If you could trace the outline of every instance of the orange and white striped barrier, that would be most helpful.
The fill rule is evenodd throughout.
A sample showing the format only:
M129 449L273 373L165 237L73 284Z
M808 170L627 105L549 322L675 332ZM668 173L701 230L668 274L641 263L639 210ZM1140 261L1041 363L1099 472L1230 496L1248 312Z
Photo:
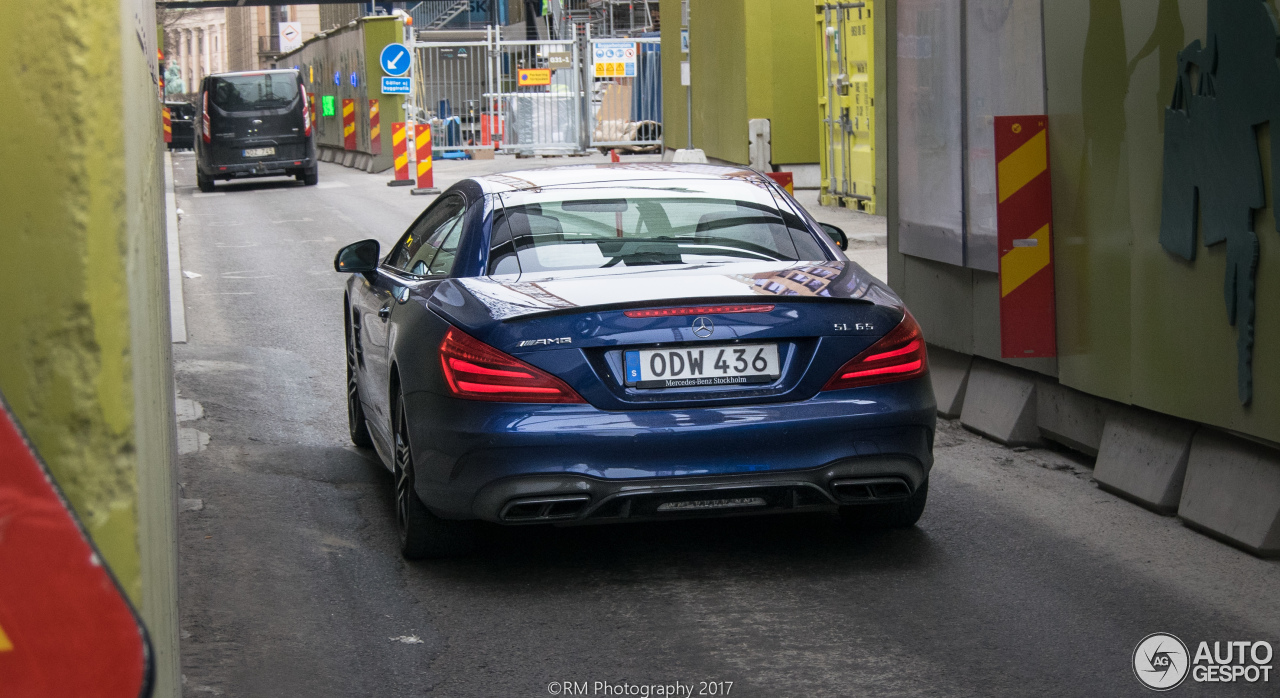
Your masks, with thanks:
M378 100L374 99L369 99L369 124L370 152L375 156L380 155L382 150L381 146L380 123L380 116Z
M162 106L163 141L166 144L172 143L172 134L171 111L168 106Z
M415 146L416 160L417 186L410 193L415 194L434 194L440 192L433 184L433 164L432 160L433 144L430 124L416 124Z
M405 122L393 122L391 126L392 132L393 156L395 179L389 182L387 186L412 186L415 182L409 175L409 165L408 142Z
M342 117L343 123L344 145L344 150L357 150L358 147L356 134L355 111L355 99L342 99Z

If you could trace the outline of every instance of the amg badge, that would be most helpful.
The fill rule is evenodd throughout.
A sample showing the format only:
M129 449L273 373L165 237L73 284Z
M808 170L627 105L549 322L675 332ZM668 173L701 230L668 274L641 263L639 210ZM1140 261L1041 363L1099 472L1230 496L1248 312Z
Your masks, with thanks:
M561 337L559 338L548 338L528 340L524 340L518 343L517 347L539 346L561 344L572 344L572 337Z

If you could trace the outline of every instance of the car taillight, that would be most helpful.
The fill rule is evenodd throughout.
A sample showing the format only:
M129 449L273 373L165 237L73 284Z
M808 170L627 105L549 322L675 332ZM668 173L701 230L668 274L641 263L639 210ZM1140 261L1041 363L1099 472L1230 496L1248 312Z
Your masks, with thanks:
M926 347L920 328L910 313L906 311L903 319L894 329L839 369L822 390L834 390L882 384L915 378L926 374L928 369Z
M311 121L308 96L305 85L301 85L301 91L304 121L304 136L311 136Z
M202 120L202 139L205 144L211 143L210 120L208 105L209 98L207 90L203 95Z
M444 375L453 396L466 399L489 401L543 403L581 403L586 402L573 389L556 377L479 341L456 328L449 328L439 348Z

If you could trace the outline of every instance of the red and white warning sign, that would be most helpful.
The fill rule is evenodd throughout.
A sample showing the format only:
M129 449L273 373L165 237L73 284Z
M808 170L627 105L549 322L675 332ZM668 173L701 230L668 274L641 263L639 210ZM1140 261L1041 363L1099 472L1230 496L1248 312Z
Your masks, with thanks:
M0 665L0 695L33 698L85 696L104 698L134 698L151 695L151 658L145 630L75 518L4 401L0 398Z
M301 22L279 22L279 32L280 50L282 53L292 51L301 47L303 42Z

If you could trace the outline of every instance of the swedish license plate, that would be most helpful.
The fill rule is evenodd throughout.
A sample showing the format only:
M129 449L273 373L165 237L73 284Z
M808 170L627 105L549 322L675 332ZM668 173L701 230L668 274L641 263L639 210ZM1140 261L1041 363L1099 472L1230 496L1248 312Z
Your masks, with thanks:
M245 149L243 152L245 157L261 157L275 154L275 147L267 147L263 148Z
M641 388L705 387L771 382L781 374L777 344L717 345L647 350L633 350L625 352L626 385Z

